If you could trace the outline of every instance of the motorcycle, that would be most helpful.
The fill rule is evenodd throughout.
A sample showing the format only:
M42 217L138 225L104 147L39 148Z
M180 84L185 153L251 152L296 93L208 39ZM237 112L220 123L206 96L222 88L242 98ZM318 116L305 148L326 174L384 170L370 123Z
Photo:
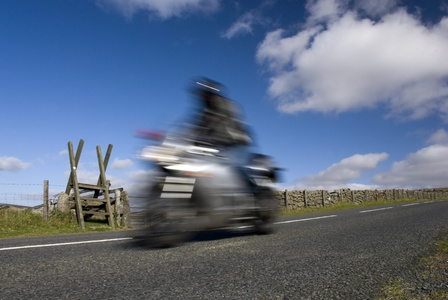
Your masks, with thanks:
M155 247L169 247L190 240L197 232L201 231L241 226L247 226L253 228L257 234L267 234L273 232L273 224L277 214L277 204L275 199L273 183L277 181L279 169L275 167L271 159L266 155L250 153L245 165L235 165L227 154L226 149L217 147L204 141L192 140L180 136L164 138L160 144L144 147L140 157L154 165L152 180L147 187L146 206L142 227L135 238L146 246Z

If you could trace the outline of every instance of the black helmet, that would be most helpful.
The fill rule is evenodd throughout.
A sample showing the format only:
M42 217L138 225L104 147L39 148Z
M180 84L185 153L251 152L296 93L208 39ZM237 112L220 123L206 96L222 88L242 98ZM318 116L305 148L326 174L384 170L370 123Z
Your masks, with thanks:
M202 98L203 98L216 95L221 95L223 91L223 86L218 82L205 77L201 77L193 82L192 93Z

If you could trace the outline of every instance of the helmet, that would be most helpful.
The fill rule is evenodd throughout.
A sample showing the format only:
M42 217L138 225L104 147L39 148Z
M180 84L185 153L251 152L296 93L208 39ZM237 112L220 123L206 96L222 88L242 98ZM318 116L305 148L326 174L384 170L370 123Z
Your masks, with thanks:
M194 81L192 89L193 94L201 98L207 98L216 95L221 95L223 91L223 86L218 82L205 77L202 77L197 80Z

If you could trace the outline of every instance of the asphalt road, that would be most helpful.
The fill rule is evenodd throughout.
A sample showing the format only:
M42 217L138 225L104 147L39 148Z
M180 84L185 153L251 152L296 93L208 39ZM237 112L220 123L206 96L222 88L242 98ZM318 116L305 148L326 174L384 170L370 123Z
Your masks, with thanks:
M199 234L195 240L175 248L151 250L135 247L129 231L0 240L0 299L372 299L381 295L381 288L391 279L401 277L412 281L420 258L428 255L435 242L448 231L448 201L407 204L355 209L280 219L275 234L264 236L253 235L246 230L232 231L216 231Z

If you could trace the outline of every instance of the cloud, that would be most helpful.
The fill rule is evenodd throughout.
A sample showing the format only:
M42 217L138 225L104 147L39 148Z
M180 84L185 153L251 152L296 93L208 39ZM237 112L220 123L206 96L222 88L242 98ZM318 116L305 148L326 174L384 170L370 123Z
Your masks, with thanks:
M112 169L125 169L130 167L134 163L129 159L127 159L121 160L117 158L115 158L112 164Z
M2 156L4 157L0 157L0 171L17 171L26 169L30 167L31 165L30 163L26 163L21 161L20 159L14 157Z
M304 177L298 179L299 183L294 187L297 189L314 189L312 190L322 189L329 190L347 187L362 187L367 188L367 185L353 184L349 184L349 181L360 177L362 172L368 170L375 169L380 162L388 158L388 153L371 153L369 154L356 154L350 157L343 159L339 162L334 164L327 169L315 175L311 175Z
M155 175L155 170L137 170L139 171L130 172L126 175L129 180L126 185L126 189L130 195L130 199L134 208L141 207L145 206L146 197L148 192L148 188Z
M310 16L308 20L309 24L313 24L319 22L323 22L332 21L339 17L339 16L344 10L345 3L341 1L331 0L311 0L313 1L308 0L306 6L307 9L310 14Z
M409 154L404 160L395 162L387 172L376 174L371 181L384 187L395 188L404 188L415 189L422 188L443 187L447 185L448 179L448 132L442 128L432 134L427 142L431 144L414 153Z
M238 18L226 31L221 34L221 37L224 38L231 39L235 37L253 33L253 30L256 25L265 25L271 22L270 18L263 14L263 10L272 6L276 2L274 1L265 0L260 3L259 6L245 13Z
M448 132L442 128L443 129L440 129L436 132L428 139L428 143L433 144L437 144L448 145Z
M144 182L148 182L148 180L150 180L152 175L154 174L154 170L150 169L151 170L140 170L128 173L128 175L127 175L130 180L141 183Z
M372 108L383 104L388 110L387 116L408 119L420 119L434 113L448 119L448 58L448 17L443 18L436 24L427 26L403 9L398 9L375 20L360 17L357 11L347 9L344 5L345 1L329 0L320 0L307 5L310 12L309 20L313 21L291 36L281 29L268 33L257 49L256 58L258 62L266 67L270 80L268 91L270 96L278 102L278 109L283 112L292 113L315 111L326 113L337 113ZM357 7L375 14L383 13L388 7L384 0L370 7L366 1L357 1Z
M380 162L388 159L388 154L384 153L358 154L352 156L344 159L316 175L311 175L304 177L298 179L298 183L291 189L326 190L333 190L343 188L349 188L357 190L368 189L373 189L404 188L411 189L443 187L447 185L448 179L448 132L442 128L432 134L428 141L430 145L410 154L402 161L394 162L388 171L374 175L371 181L372 185L361 184L350 182L359 177L363 171L375 169Z
M97 167L97 163L91 163L79 162L77 169L76 167L77 178L79 183L83 183L96 185L100 177L100 173ZM110 189L111 189L124 187L128 192L129 183L124 179L120 177L112 175L109 171L106 170L106 180L110 181ZM70 168L64 172L64 176L68 179L70 175ZM94 170L87 167L85 167L91 165ZM94 167L96 164L96 168Z
M404 160L394 163L389 171L375 175L372 180L375 183L383 186L390 187L408 188L412 189L421 188L444 187L447 185L448 175L448 145L436 144L424 148L414 153L409 154Z
M130 18L135 14L139 12L146 12L161 19L168 19L172 17L180 17L187 14L199 12L200 13L211 13L217 11L219 8L219 0L140 0L96 0L97 5L104 9L111 8L118 10L128 18Z
M252 33L253 28L252 30L253 25L256 21L256 19L252 12L248 12L241 17L234 23L233 23L231 27L222 34L221 37L225 38L230 39L238 35L242 35L248 33Z
M366 13L371 16L380 16L385 14L391 11L395 8L397 7L399 1L397 0L377 0L373 1L369 0L357 0L354 5L358 9Z
M85 164L81 162L79 162L78 166L76 169L77 178L79 183L95 184L98 182L99 176L99 171L94 171L88 170L85 168ZM70 169L63 173L67 179L70 175Z

